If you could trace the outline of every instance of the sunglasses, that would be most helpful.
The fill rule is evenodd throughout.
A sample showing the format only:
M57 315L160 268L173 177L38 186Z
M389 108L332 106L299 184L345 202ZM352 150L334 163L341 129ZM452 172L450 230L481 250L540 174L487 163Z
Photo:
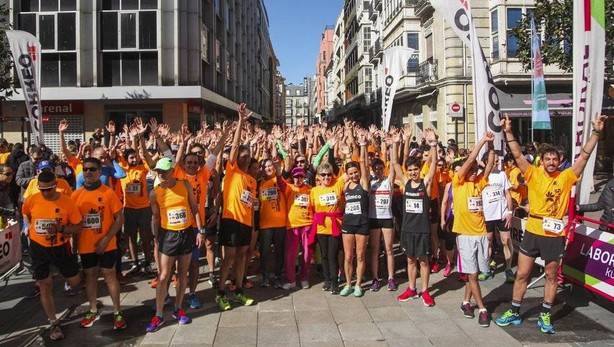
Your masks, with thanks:
M98 171L98 168L90 167L84 167L83 170L85 172L94 172Z
M303 164L307 161L303 160L297 160L296 163L299 164Z
M322 177L332 177L332 174L330 173L320 173L319 175Z
M192 151L191 154L198 155L203 155L204 152L202 151Z

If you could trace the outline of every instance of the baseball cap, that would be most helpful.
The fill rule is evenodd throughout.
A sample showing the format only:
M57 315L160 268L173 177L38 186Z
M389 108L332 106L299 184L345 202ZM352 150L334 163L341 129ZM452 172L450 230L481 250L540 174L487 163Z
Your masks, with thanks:
M54 167L52 163L51 162L47 160L43 160L38 163L37 168L38 171L42 171L46 169L48 169L52 170Z
M302 176L303 177L305 176L305 172L304 169L297 167L296 167L292 169L291 173L292 177Z
M171 159L167 157L164 157L158 160L154 169L155 171L159 170L164 171L168 171L172 169L173 167L173 163Z

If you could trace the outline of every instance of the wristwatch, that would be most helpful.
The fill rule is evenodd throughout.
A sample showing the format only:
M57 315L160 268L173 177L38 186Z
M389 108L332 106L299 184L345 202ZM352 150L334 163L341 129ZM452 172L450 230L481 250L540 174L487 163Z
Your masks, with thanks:
M199 234L204 235L206 234L206 229L204 228L200 228L199 230Z

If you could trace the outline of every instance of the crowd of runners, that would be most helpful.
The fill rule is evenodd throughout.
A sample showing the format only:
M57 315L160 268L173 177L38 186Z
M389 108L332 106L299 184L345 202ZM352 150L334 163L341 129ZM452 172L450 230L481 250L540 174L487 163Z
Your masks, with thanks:
M86 143L64 140L69 124L63 120L59 127L61 153L53 153L43 146L0 143L0 207L15 210L27 237L27 251L40 302L50 322L49 336L53 341L63 338L54 303L52 264L64 278L67 291L84 287L89 309L80 322L83 328L91 327L99 318L98 279L103 278L114 307L113 329L127 327L120 303L121 283L129 276L150 276L156 311L145 329L153 333L165 323L164 306L170 302L169 286L175 287L172 317L180 324L191 323L186 310L202 307L196 290L201 268L216 292L215 300L221 311L255 303L248 293L255 284L247 270L251 262L258 262L257 285L288 290L307 288L323 279L323 290L337 296L362 297L367 291L398 290L397 279L408 275L408 286L399 290L398 301L421 300L425 306L435 306L429 274L442 271L443 277L467 282L458 296L463 316L474 319L477 312L479 326L488 327L491 319L482 297L479 282L493 277L497 267L504 267L506 281L514 284L510 308L494 320L500 326L521 324L519 312L536 257L545 260L546 285L537 327L544 333L554 333L550 311L556 295L558 269L565 247L565 217L572 187L579 178L604 128L605 116L593 121L592 134L573 166L565 162L561 150L543 143L535 155L516 141L509 118L501 121L508 153L500 159L493 149L494 134L487 133L470 149L459 148L452 139L443 145L432 128L413 134L410 126L383 131L374 126L364 128L346 119L343 124L264 129L251 120L245 103L238 108L238 119L195 129L173 129L154 120L136 119L120 128L111 122ZM509 231L514 213L527 217L526 231L516 257ZM395 268L395 246L398 242L408 268Z

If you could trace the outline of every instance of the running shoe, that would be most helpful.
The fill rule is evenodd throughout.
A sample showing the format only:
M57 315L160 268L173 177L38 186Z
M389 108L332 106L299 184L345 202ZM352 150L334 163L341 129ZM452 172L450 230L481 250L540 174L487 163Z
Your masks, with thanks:
M518 313L514 313L510 308L506 311L494 321L499 326L503 327L508 326L511 324L513 325L517 325L521 324L522 320L519 314Z
M202 303L200 301L198 297L195 293L193 293L188 295L188 301L187 299L190 308L193 309L198 309L202 307Z
M131 276L136 275L141 271L141 267L137 264L133 264L128 270L125 275L127 276Z
M345 297L351 294L353 291L352 287L349 285L345 285L341 291L340 291L339 295Z
M471 319L475 318L474 307L471 303L460 304L462 305L460 307L462 311L464 316Z
M184 310L180 308L173 312L172 317L177 320L180 325L183 325L190 324L192 320L191 319L191 318L186 315Z
M52 324L49 330L49 336L50 340L54 341L58 341L59 340L64 339L64 335L58 322L57 322L53 324Z
M362 297L364 295L364 291L361 286L356 285L354 288L353 295L355 297Z
M431 307L435 305L435 301L434 300L430 295L428 291L424 291L426 292L422 292L421 296L423 301L423 304L428 307Z
M303 281L301 281L301 285L302 289L309 289L310 287L309 281L305 280Z
M491 263L490 261L489 266L491 270L491 272L494 272L496 269L497 268L497 264L495 260L491 260Z
M146 330L149 334L150 333L157 331L164 323L164 318L156 315L155 314L148 325L147 325Z
M83 318L80 323L81 327L84 328L89 328L93 326L95 321L99 319L99 314L96 312L92 312L91 310L87 312L86 312Z
M395 279L393 278L389 278L388 280L387 287L388 291L395 291L398 289L398 285Z
M433 260L431 263L431 273L436 273L440 271L441 270L441 266L437 260Z
M479 325L482 327L489 327L490 325L490 319L491 321L490 314L485 310L480 310L478 320Z
M248 296L243 293L235 293L235 300L245 306L251 306L253 303L254 305L255 300Z
M117 273L117 278L120 285L124 285L128 283L129 283L129 279L121 273L121 271Z
M152 279L149 283L151 288L155 289L159 283L159 279L157 275L156 277Z
M339 286L337 284L333 283L331 286L331 287L330 291L332 295L338 295L340 292Z
M207 282L211 285L212 288L217 288L218 283L217 279L213 273L211 273Z
M175 288L177 288L178 284L178 278L176 274L173 274L172 277L172 286Z
M381 287L381 283L379 279L373 279L370 288L371 291L375 292L379 291Z
M486 280L494 278L494 272L492 271L490 271L486 273L480 273L478 276L478 280L481 281L486 281Z
M127 326L127 324L121 312L119 312L114 314L113 323L113 329L116 330L122 330L126 328Z
M331 287L331 283L329 281L325 281L323 284L322 290L325 291L330 291Z
M232 307L229 301L225 295L216 295L216 296L215 300L218 306L221 311L227 311L231 309Z
M147 263L148 264L143 265L142 270L143 268L143 273L147 276L157 275L156 274L156 272L152 269L151 265Z
M546 313L542 312L539 317L538 320L537 324L540 329L541 332L547 334L555 334L555 331L553 326L551 323L551 313Z
M66 283L65 281L64 288L64 293L68 296L73 297L71 296L75 296L79 293L79 289L77 288L72 288L67 281Z
M505 271L505 282L508 283L514 283L515 281L515 276L514 272L510 269L509 269Z
M443 273L443 277L448 277L452 274L453 268L453 266L449 263L447 263L444 269Z
M410 300L408 299L414 299L418 297L418 294L416 290L408 287L405 291L398 296L397 295L397 300L401 302L405 302Z
M296 288L296 283L285 283L282 287L282 289L286 290L290 290Z

